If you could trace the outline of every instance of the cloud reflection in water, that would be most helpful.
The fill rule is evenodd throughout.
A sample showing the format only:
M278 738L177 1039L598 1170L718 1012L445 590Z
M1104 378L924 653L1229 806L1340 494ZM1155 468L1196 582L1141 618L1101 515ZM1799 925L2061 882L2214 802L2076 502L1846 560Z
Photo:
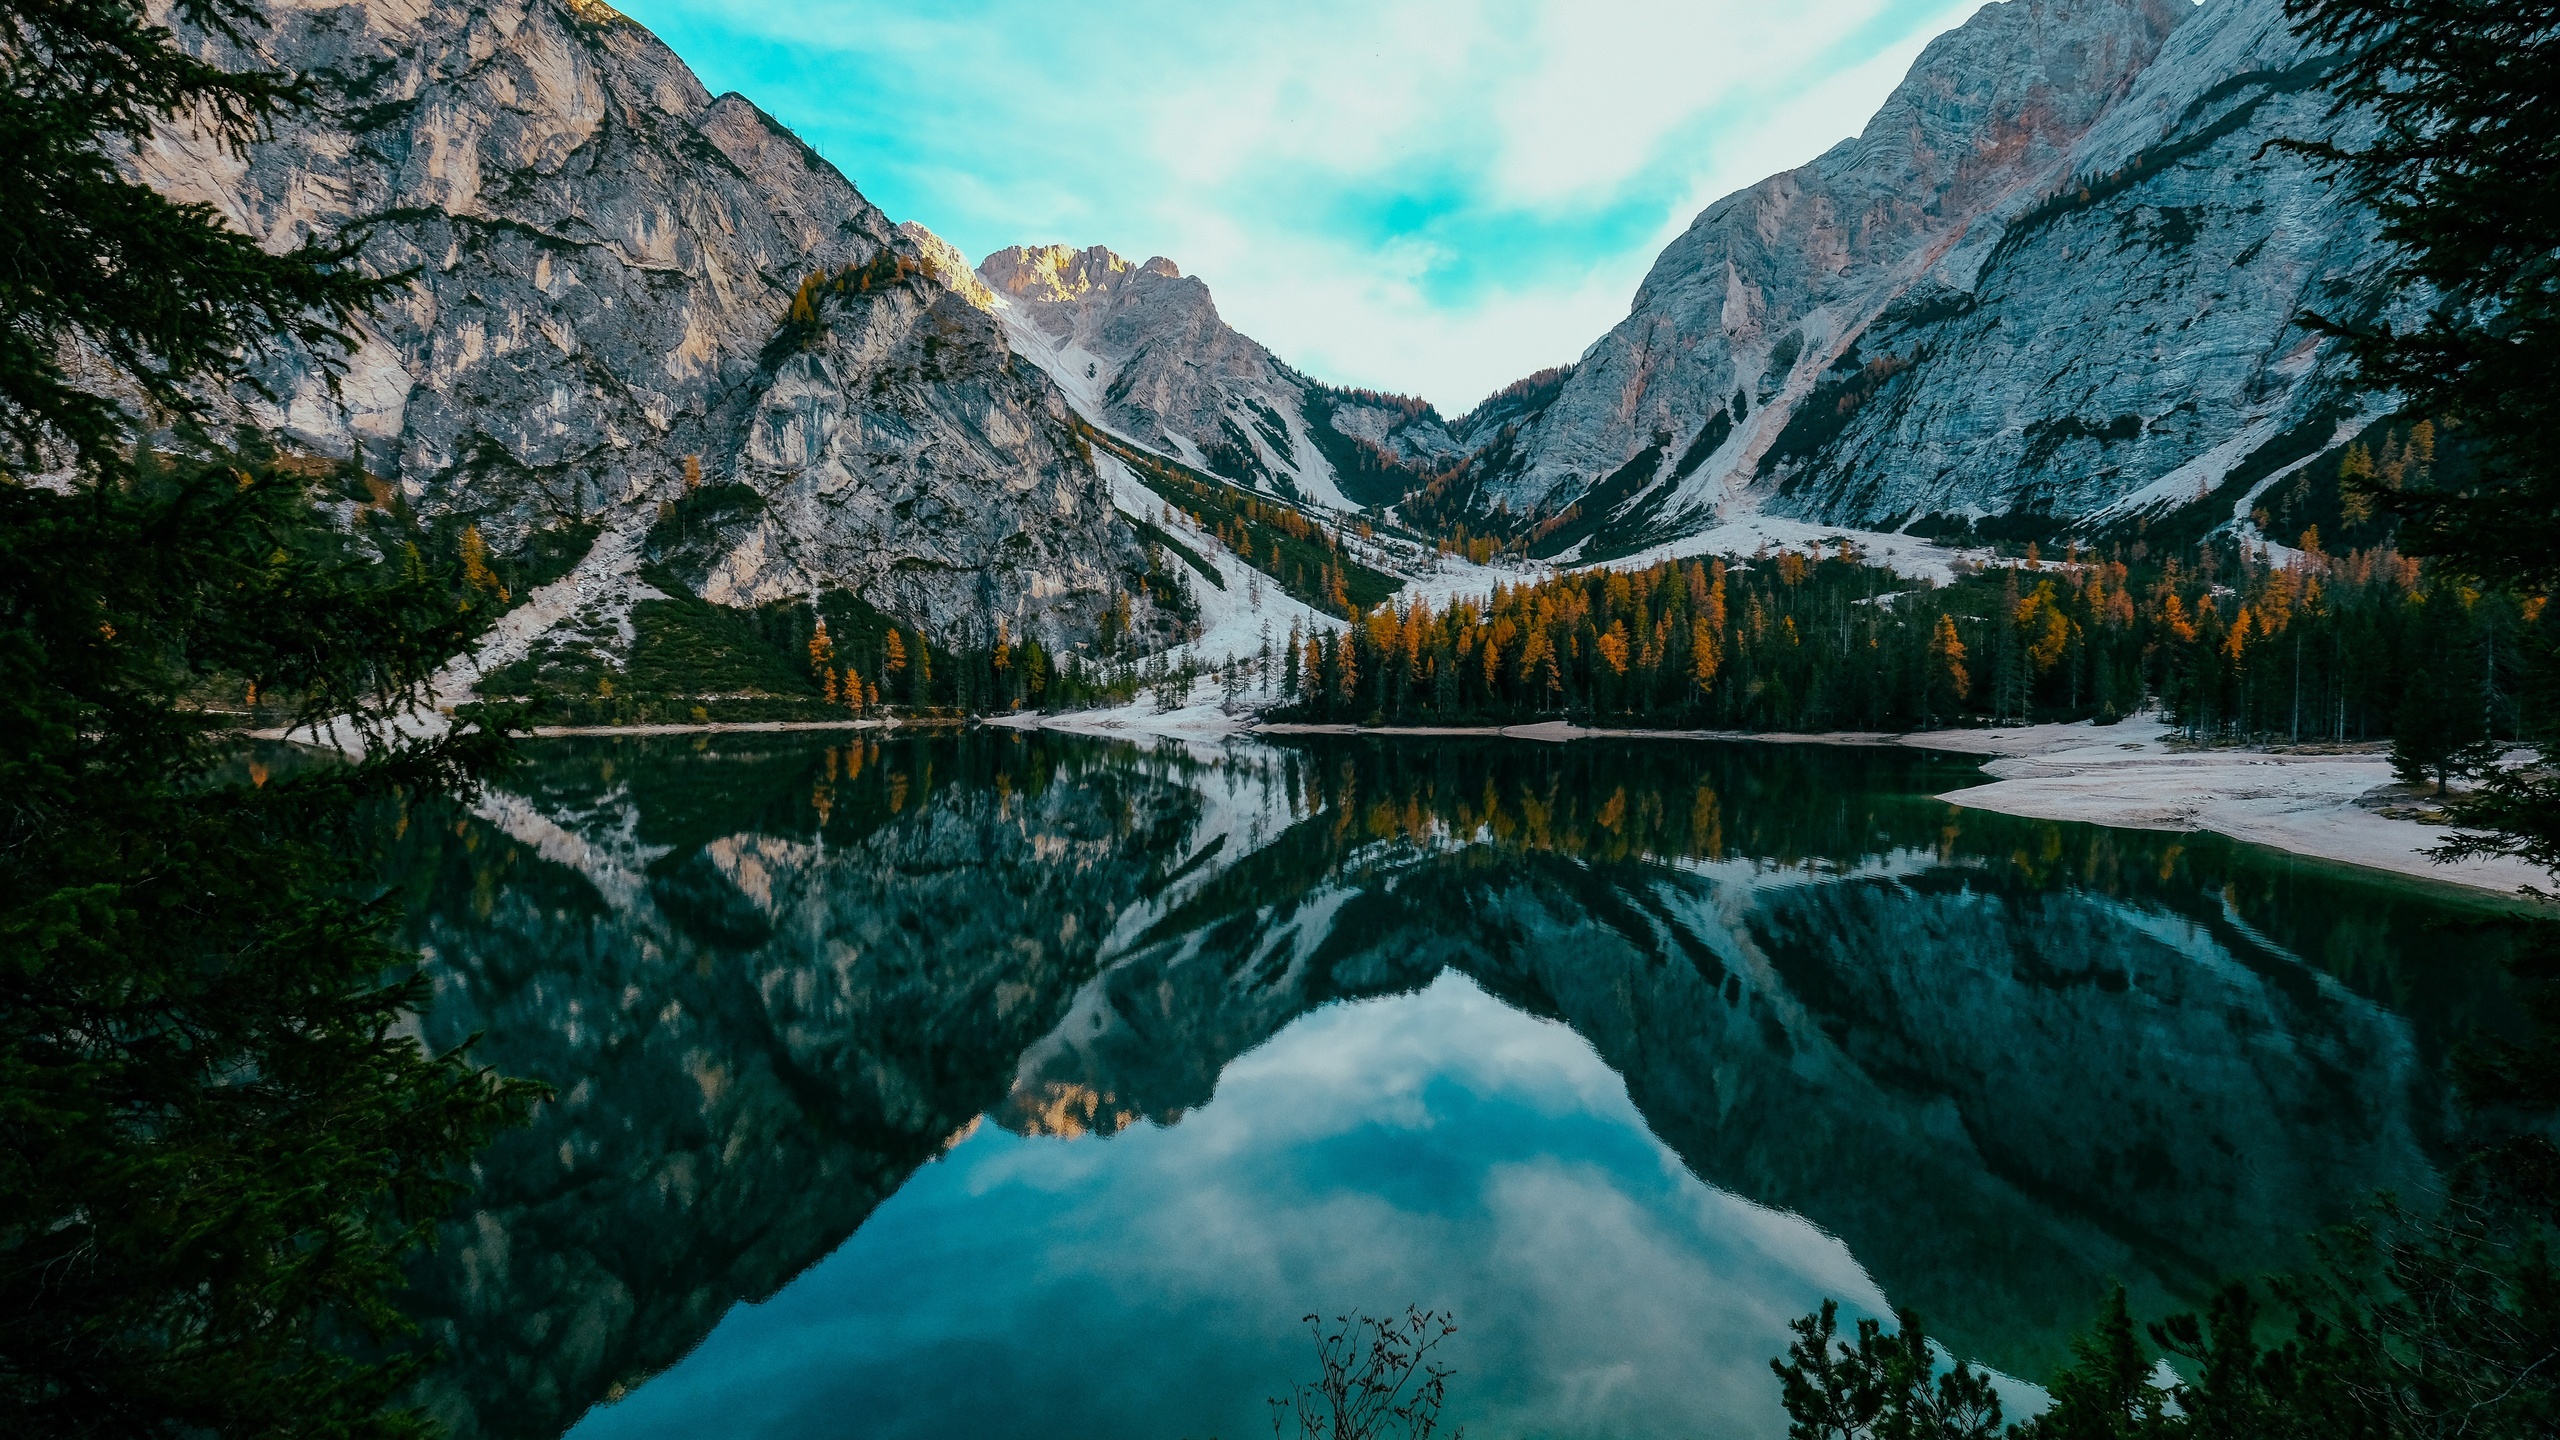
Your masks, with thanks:
M1214 1100L1169 1128L1141 1124L1108 1138L1027 1137L984 1126L886 1202L845 1246L764 1304L737 1308L689 1358L617 1404L591 1411L576 1436L1016 1436L1031 1422L1046 1436L1255 1435L1268 1423L1260 1403L1305 1368L1301 1313L1423 1304L1457 1312L1452 1416L1481 1434L1784 1433L1767 1360L1784 1346L1784 1323L1829 1294L1873 1310L1883 1299L1843 1246L1804 1222L1703 1185L1647 1129L1618 1077L1569 1027L1517 1013L1449 972L1421 993L1318 1009L1226 1069Z

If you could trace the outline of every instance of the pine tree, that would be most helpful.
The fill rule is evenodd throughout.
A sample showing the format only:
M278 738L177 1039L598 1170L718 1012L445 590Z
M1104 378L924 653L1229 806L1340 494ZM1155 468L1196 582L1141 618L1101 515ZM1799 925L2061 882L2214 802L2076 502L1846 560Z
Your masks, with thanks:
M808 659L814 673L824 681L830 677L835 656L834 645L824 618L819 617L807 646ZM833 687L830 683L827 687L829 701L833 699Z
M1927 648L1927 665L1923 699L1923 724L1935 724L1940 716L1952 717L1961 714L1965 699L1969 694L1971 681L1965 664L1967 653L1951 615L1939 612Z
M2560 143L2560 0L2286 0L2297 31L2341 60L2328 81L2341 111L2358 111L2357 145L2305 142L2292 147L2325 164L2380 215L2398 285L2423 305L2405 328L2323 319L2322 327L2345 338L2369 389L2401 398L2409 413L2431 418L2405 488L2372 497L2401 516L2408 545L2461 576L2545 592L2560 582L2560 286L2552 281L2560 229L2551 204L2550 160ZM2447 855L2512 854L2560 872L2560 781L2510 769L2455 805L2463 827ZM2437 423L2458 431L2478 472L2450 486L2434 475ZM2560 728L2545 721L2542 776L2560 763Z
M2319 325L2344 337L2372 390L2401 395L2412 413L2454 421L2481 458L2483 482L2449 490L2419 481L2403 451L2403 489L2378 497L2405 518L2410 546L2477 578L2547 587L2560 582L2560 286L2552 283L2551 255L2560 244L2549 196L2550 162L2560 138L2560 0L2287 0L2287 10L2305 39L2340 58L2328 84L2363 143L2284 142L2326 165L2380 215L2398 281L2414 295L2437 297L2407 329L2326 318Z
M0 0L0 253L0 431L25 468L68 462L76 479L61 488L0 483L0 869L0 1374L0 1409L18 1434L409 1436L428 1426L397 1403L424 1363L396 1347L401 1255L428 1235L461 1185L460 1167L532 1094L411 1039L410 1018L425 999L379 876L385 817L467 788L504 760L507 717L465 708L439 739L408 728L433 676L492 616L411 552L369 553L260 442L168 463L152 458L147 427L205 418L204 397L249 384L261 354L294 349L335 367L358 312L401 282L358 272L351 243L315 238L281 254L125 177L116 158L162 123L183 121L237 151L263 122L310 100L301 80L195 60L135 0ZM223 777L232 738L207 731L190 697L247 683L297 725L343 718L367 739L364 758L244 785ZM260 20L249 0L174 0L164 13L246 54ZM157 414L137 417L60 368L76 352L110 365Z
M1689 680L1701 699L1712 692L1722 661L1722 657L1715 630L1706 618L1698 618L1692 624L1689 664Z
M0 5L0 60L10 82L0 88L1 251L12 258L0 275L0 430L31 470L51 447L64 447L91 474L123 470L128 419L101 391L76 384L61 367L64 357L83 347L105 358L162 416L204 417L204 393L257 383L254 369L262 354L293 348L332 368L342 365L354 317L402 283L362 273L353 241L313 237L276 254L225 224L211 205L178 202L124 176L115 157L164 122L182 117L236 155L270 120L311 103L313 87L301 78L270 71L230 71L188 55L138 0L12 0ZM264 22L253 0L175 0L173 18L242 49Z
M2464 600L2456 585L2441 583L2424 599L2412 669L2406 678L2403 699L2393 718L2393 766L2404 784L2432 784L2437 795L2447 794L2450 780L2475 776L2495 759L2479 648L2474 641Z

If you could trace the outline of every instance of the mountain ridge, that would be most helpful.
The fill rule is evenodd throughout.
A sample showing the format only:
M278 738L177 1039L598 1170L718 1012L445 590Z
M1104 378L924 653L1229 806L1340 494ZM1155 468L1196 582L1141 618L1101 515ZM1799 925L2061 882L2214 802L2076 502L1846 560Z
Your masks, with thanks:
M1505 529L1534 555L1588 563L1682 544L1732 518L1758 513L1861 530L2100 532L2196 508L2195 529L2225 528L2262 543L2248 517L2255 494L2339 451L2389 403L2357 395L2337 348L2304 322L2306 310L2368 315L2383 303L2372 217L2330 194L2312 166L2267 144L2361 123L2328 113L2322 58L2302 51L2277 0L2001 0L1932 42L1857 138L1706 206L1654 261L1623 318L1570 365L1499 391L1467 416L1387 433L1384 409L1349 409L1305 438L1356 436L1380 451L1355 505L1399 504L1399 517L1430 531ZM1328 456L1339 489L1362 457Z
M134 166L173 195L204 199L269 244L366 225L366 263L416 278L370 323L336 391L308 357L280 356L268 377L285 402L246 415L381 478L431 527L474 528L499 556L586 534L593 548L473 662L483 674L580 635L629 646L633 607L671 585L743 609L843 592L958 645L1037 636L1054 652L1117 631L1148 646L1202 634L1197 603L1148 579L1163 555L1215 548L1126 465L1086 443L1095 431L1359 534L1360 560L1444 596L1455 582L1430 536L1504 540L1531 560L1570 564L1698 552L1738 516L1922 535L2132 530L2177 511L2255 541L2252 499L2340 448L2386 407L2360 395L2305 311L2367 315L2382 304L2373 223L2269 139L2339 130L2277 0L1999 0L1931 44L1856 139L1706 207L1655 261L1622 320L1572 363L1507 386L1454 420L1411 398L1320 382L1226 323L1207 284L1163 256L1133 262L1101 246L1007 246L973 264L915 220L895 225L791 131L738 94L714 96L645 28L587 0L423 0L415 6L276 0L274 29L243 59L309 73L329 103L231 159L178 132L152 137Z

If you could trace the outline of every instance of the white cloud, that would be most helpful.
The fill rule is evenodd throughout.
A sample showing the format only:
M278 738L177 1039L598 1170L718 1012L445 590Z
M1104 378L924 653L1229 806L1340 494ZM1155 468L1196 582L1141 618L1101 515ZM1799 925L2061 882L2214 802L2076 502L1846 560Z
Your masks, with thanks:
M1419 1304L1455 1310L1462 1328L1443 1356L1461 1370L1452 1415L1487 1433L1776 1434L1781 1421L1766 1362L1786 1345L1786 1322L1833 1295L1864 1314L1885 1313L1885 1297L1837 1238L1700 1182L1646 1127L1619 1076L1572 1029L1513 1010L1452 973L1418 993L1313 1010L1222 1070L1214 1098L1169 1128L1141 1125L1106 1139L1019 1138L987 1126L895 1193L839 1251L762 1304L733 1310L693 1354L585 1424L588 1436L794 1432L798 1415L858 1413L857 1398L896 1396L889 1413L864 1413L865 1434L951 1433L965 1428L974 1397L1040 1395L1049 1429L1137 1433L1247 1433L1266 1418L1252 1398L1275 1393L1302 1372L1306 1345L1294 1316Z
M665 33L717 89L734 85L804 132L899 218L917 218L975 254L1013 243L1103 243L1136 257L1164 253L1209 282L1230 322L1326 379L1420 392L1453 412L1528 370L1571 358L1617 321L1659 246L1714 197L1806 160L1859 129L1929 38L1965 18L1975 0L1572 0L1309 0L1291 7L1203 6L1170 0L1062 7L1051 0L980 0L923 11L878 0L632 0L623 7Z

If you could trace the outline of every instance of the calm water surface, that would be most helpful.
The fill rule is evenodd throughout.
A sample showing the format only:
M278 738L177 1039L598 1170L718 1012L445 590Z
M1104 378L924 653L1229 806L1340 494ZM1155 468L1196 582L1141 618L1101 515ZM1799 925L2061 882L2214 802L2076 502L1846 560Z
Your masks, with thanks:
M1915 1308L1955 1351L2019 1378L2047 1375L2113 1278L2149 1313L2199 1300L2215 1276L2290 1264L2304 1234L2377 1189L2425 1193L2449 1139L2444 1053L2469 1027L2499 1018L2503 920L2486 904L2212 840L1981 816L1927 798L1976 777L1970 764L1908 752L1750 746L1347 739L1195 748L986 733L883 741L807 735L554 741L470 810L413 816L400 841L436 989L426 1031L558 1089L535 1123L488 1153L474 1204L418 1269L414 1309L450 1356L425 1398L460 1436L1242 1436L1267 1433L1264 1399L1309 1370L1302 1314L1423 1304L1457 1312L1451 1416L1482 1436L1783 1435L1769 1362L1791 1319L1830 1295L1865 1313Z

